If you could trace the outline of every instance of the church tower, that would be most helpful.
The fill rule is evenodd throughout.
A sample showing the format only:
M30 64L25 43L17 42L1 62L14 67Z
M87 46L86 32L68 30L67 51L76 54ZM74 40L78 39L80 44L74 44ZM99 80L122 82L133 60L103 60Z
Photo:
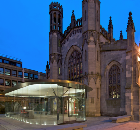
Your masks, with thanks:
M62 62L61 59L62 61L61 49L61 45L60 41L62 40L63 22L63 10L62 5L60 6L61 5L57 2L52 2L49 6L50 21L50 25L49 40L49 56L50 72L51 72L50 75L50 79L61 79L61 73L62 65L61 67Z
M88 85L88 86L92 88L92 91L88 92L87 96L86 105L86 116L100 116L100 89L101 81L100 83L101 78L100 73L100 49L99 45L100 25L100 1L98 0L83 0L82 3L82 20L83 24L82 26L83 44L83 69L84 79L84 83Z

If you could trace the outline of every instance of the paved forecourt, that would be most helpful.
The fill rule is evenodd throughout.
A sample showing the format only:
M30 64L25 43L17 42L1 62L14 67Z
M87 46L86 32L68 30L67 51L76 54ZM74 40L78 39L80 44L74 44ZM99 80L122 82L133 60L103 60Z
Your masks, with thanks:
M138 122L134 122L130 121L132 122L116 123L112 123L109 119L109 117L102 117L104 116L98 117L87 117L87 121L81 123L77 123L71 124L50 126L46 125L39 125L29 124L22 122L9 118L8 118L1 114L0 117L0 130L26 130L24 129L29 130L56 130L60 129L65 128L76 126L87 124L87 127L83 129L86 130L113 130L111 129L115 130L119 130L117 129L122 130L120 129L126 130L124 129L130 130L127 128L132 128L130 129L136 128L136 129L140 128L140 123Z

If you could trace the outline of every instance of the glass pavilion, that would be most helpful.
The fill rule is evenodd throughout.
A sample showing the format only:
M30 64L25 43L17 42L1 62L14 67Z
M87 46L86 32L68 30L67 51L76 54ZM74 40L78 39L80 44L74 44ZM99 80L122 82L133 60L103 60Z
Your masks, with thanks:
M46 80L38 80L29 82L21 83L12 88L9 89L4 91L5 95L5 113L6 117L8 117L22 121L26 123L44 125L55 125L68 122L69 121L85 121L86 119L85 113L86 107L85 93L89 87L84 84L77 82L65 80L58 80L48 79Z

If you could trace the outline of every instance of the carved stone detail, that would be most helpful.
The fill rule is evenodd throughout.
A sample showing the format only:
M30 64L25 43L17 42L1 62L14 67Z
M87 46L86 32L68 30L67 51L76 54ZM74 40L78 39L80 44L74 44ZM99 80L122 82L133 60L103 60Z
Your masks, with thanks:
M96 85L97 81L98 77L99 78L99 82L101 82L101 77L98 73L96 74L89 74L88 78L89 76L89 81L88 79L89 83L92 78L93 78Z
M52 53L54 54L50 54L50 61L53 65L54 59L58 64L59 60L62 65L62 55L60 54Z

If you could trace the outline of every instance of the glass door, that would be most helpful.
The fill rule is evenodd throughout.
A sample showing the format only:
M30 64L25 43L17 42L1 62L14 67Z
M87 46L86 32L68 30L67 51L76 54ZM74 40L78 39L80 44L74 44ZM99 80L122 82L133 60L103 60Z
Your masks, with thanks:
M76 121L75 110L75 88L71 88L69 89L69 93L68 106L69 110L68 111L69 121Z
M86 120L85 109L86 111L85 104L85 89L83 89L77 88L76 91L76 96L75 94L76 102L76 121L82 121Z

